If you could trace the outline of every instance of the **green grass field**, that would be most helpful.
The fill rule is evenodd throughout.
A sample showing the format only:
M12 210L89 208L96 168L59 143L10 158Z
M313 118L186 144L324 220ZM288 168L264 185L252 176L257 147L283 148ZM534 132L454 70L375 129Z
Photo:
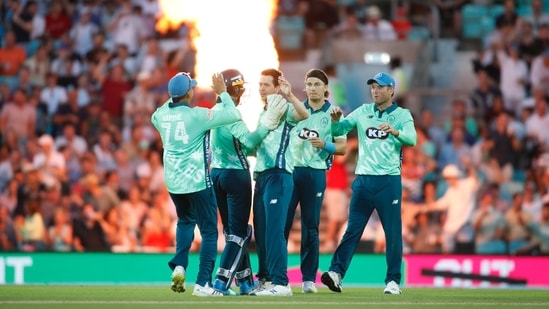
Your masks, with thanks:
M331 292L323 286L319 286L319 294L302 294L299 287L293 287L294 297L265 297L243 296L201 298L192 296L192 287L188 287L187 291L181 294L173 293L168 287L152 286L67 286L42 285L30 286L5 285L0 287L0 309L15 308L99 308L103 309L146 308L190 308L194 309L207 308L276 308L295 309L318 308L394 308L455 308L459 307L472 308L517 308L522 307L549 308L549 290L515 289L465 289L403 288L403 295L384 295L381 288L345 288L341 294Z

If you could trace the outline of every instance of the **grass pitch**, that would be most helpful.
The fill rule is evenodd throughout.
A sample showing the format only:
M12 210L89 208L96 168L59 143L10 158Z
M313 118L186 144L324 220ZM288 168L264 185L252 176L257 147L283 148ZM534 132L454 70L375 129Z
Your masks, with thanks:
M293 287L294 297L265 297L243 296L201 298L192 295L192 286L187 285L187 291L179 294L171 291L169 286L83 286L74 285L66 286L44 285L0 285L0 308L54 308L58 309L73 308L83 309L88 308L113 309L138 308L176 308L181 306L194 309L223 307L223 309L268 308L302 309L313 308L381 308L385 309L396 308L511 308L527 307L532 308L549 308L549 291L532 289L483 289L403 288L403 295L383 295L383 288L344 288L343 293L334 293L319 284L319 294L302 294L300 287Z

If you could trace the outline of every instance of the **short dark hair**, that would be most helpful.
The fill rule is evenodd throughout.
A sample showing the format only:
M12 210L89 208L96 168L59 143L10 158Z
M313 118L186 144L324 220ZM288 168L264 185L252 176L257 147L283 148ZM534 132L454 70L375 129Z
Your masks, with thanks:
M266 69L262 71L261 70L261 75L270 76L274 77L273 78L273 84L276 86L280 85L279 84L278 79L283 75L281 71L273 68L269 68L271 69Z

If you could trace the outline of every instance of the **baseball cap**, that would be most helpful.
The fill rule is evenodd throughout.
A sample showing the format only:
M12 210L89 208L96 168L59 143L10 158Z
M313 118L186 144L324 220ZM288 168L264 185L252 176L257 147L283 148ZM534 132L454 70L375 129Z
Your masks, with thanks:
M395 82L392 76L384 72L381 72L377 74L372 78L367 81L367 84L370 85L375 82L379 84L379 85L383 87L386 86L395 87Z
M461 172L457 166L453 164L449 164L444 167L442 171L442 176L445 178L460 178L461 176Z
M174 98L175 97L182 97L187 94L190 89L196 87L197 81L191 78L190 74L185 72L179 72L171 78L168 84L168 90L170 97Z

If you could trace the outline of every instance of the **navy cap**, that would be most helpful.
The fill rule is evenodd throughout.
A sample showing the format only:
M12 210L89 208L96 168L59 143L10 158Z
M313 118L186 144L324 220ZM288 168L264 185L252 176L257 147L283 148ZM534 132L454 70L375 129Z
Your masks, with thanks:
M392 76L384 72L381 72L377 74L372 78L367 81L367 84L370 85L375 82L381 86L383 87L386 86L395 87L395 81Z
M171 78L168 84L168 90L170 97L174 98L177 97L182 97L188 93L190 89L196 87L197 81L191 78L189 73L183 72L179 72Z

